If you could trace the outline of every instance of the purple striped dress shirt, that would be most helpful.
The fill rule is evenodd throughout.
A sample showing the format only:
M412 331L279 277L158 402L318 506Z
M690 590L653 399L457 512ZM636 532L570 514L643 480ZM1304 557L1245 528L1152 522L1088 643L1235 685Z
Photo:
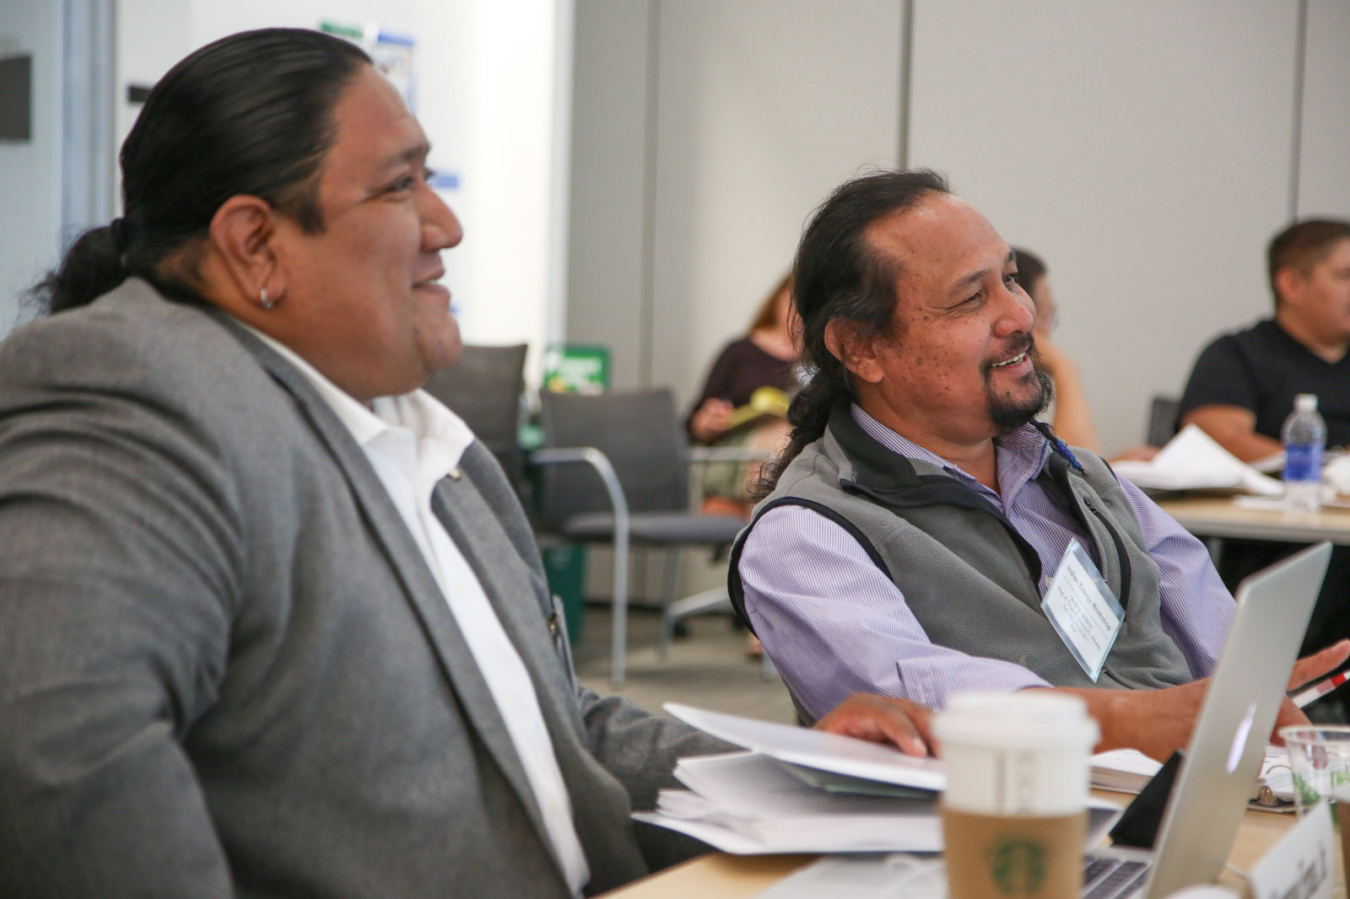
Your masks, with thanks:
M1049 685L1030 670L1008 662L969 655L931 643L907 604L902 591L872 562L861 546L840 526L810 509L782 505L765 514L746 539L739 565L748 615L791 691L812 716L820 718L853 692L874 692L904 697L938 710L952 694L974 690L1009 691ZM1213 566L1205 547L1126 479L1120 482L1139 520L1148 550L1161 569L1160 594L1162 627L1183 652L1194 677L1211 673L1236 607ZM855 405L852 416L869 435L900 456L932 463L993 501L1040 556L1044 573L1042 594L1073 537L1089 548L1091 541L1071 513L1059 508L1036 480L1051 451L1049 442L1031 424L995 440L1000 495L941 458L885 427Z

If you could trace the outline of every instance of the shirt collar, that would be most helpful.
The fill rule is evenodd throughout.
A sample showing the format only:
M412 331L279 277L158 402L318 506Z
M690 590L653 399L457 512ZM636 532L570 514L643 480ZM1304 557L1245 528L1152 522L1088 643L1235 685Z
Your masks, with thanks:
M311 385L363 449L367 448L383 434L393 429L409 431L424 448L436 457L435 465L443 472L457 465L464 452L475 438L471 430L463 420L424 390L419 389L403 395L377 398L367 407L341 389L290 348L253 327L236 319L238 323L294 367Z
M1011 432L994 438L1000 486L1005 496L1012 496L1028 481L1040 474L1051 452L1051 444L1033 424L1027 424ZM962 482L983 493L995 495L991 490L953 464L927 449L909 440L878 421L854 403L851 408L853 418L864 431L888 450L906 458L925 462L939 467Z

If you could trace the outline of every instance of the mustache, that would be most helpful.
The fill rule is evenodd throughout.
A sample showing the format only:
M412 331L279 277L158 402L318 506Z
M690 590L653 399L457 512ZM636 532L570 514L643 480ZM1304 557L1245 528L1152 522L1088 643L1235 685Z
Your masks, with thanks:
M1029 332L1012 340L1007 347L1007 352L1003 359L1010 358L1024 352L1035 355L1035 340L1033 335ZM987 376L991 372L993 367L1000 360L986 359L981 366L982 373Z

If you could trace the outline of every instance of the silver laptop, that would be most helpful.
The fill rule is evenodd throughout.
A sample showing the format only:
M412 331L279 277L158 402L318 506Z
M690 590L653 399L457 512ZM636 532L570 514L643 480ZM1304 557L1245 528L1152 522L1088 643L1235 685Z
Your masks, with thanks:
M1331 544L1322 542L1243 580L1237 592L1238 609L1169 800L1153 852L1123 849L1092 850L1086 862L1083 896L1098 899L1140 896L1158 899L1191 885L1214 883L1224 867L1246 808L1285 689L1331 554Z

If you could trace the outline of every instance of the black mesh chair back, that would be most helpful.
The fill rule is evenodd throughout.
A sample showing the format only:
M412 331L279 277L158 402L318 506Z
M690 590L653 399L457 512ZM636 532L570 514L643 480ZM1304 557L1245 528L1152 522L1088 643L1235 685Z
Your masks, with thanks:
M544 445L550 447L594 447L606 455L613 466L631 512L687 512L689 505L689 476L685 454L686 440L670 390L661 389L635 392L588 395L541 392L540 399ZM543 529L556 532L567 519L583 514L609 512L611 508L599 476L589 466L552 466L543 471L542 488L538 499L539 521Z
M690 511L687 446L671 392L665 389L592 396L544 392L540 397L545 446L531 457L542 469L543 480L538 492L540 528L570 541L613 543L612 684L618 689L624 680L628 594L628 549L635 544L670 549L663 603L668 612L675 604L679 551L686 547L720 548L731 544L744 523L740 517L698 514Z
M524 481L523 457L519 447L520 401L525 388L524 365L528 346L522 344L507 346L464 346L459 361L452 367L433 376L424 388L463 419L482 443L495 455L518 494Z

